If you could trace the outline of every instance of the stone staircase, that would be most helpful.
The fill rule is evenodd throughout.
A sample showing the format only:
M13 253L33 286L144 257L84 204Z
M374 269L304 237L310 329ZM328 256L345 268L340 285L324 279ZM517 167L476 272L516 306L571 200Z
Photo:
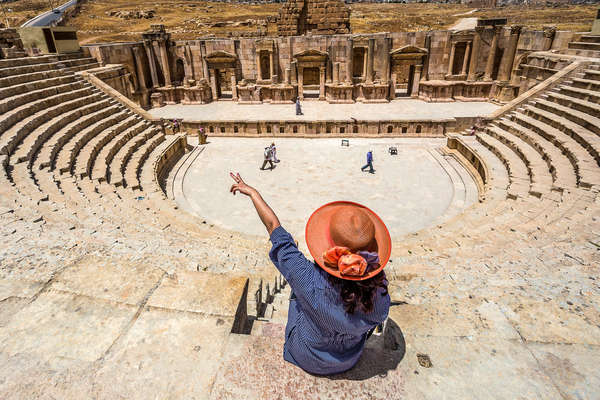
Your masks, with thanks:
M568 53L581 56L598 58L600 55L600 35L594 35L588 34L580 37L578 41L574 42L569 42L568 47Z
M354 398L490 398L570 398L595 396L599 339L600 159L600 84L598 64L593 63L546 92L493 121L477 136L451 138L462 144L462 153L454 155L481 184L483 192L477 203L427 229L396 239L386 272L393 303L384 331L370 339L358 367L332 378L310 376L281 360L290 289L269 262L267 240L222 230L180 211L160 187L166 171L185 151L181 136L169 136L76 74L92 63L81 55L0 60L0 265L0 362L4 378L0 386L1 398L228 398L345 398L350 392Z

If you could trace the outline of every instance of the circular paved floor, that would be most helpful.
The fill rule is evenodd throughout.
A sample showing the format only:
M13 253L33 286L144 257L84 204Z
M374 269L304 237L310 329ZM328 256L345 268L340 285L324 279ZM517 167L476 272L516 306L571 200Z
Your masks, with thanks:
M466 194L457 192L457 187L432 152L445 144L445 139L350 139L350 147L340 147L340 139L276 139L280 161L274 170L260 171L264 147L270 144L273 139L227 138L210 138L210 142L188 170L183 172L183 198L176 199L182 208L199 215L208 222L224 228L256 235L266 235L265 230L255 212L250 199L241 195L233 196L228 192L232 182L228 171L239 172L247 183L256 187L278 215L283 225L299 240L303 237L305 223L313 210L325 203L337 200L349 200L364 204L378 213L386 223L393 237L397 239L404 234L416 231L432 224L449 208L454 197ZM361 172L360 167L365 164L365 154L371 148L374 152L376 174ZM398 146L398 156L392 156L386 152L390 145ZM473 190L473 182L468 182L458 191Z

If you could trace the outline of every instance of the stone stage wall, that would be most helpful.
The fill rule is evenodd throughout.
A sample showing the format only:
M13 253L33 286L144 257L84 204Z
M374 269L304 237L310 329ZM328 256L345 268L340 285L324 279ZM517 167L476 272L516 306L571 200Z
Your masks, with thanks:
M131 83L130 96L146 108L166 104L200 104L223 99L249 104L263 103L292 103L296 98L322 100L333 103L384 102L401 97L421 98L427 101L485 100L510 101L536 82L522 82L523 74L529 72L523 67L532 51L563 51L579 34L546 28L542 31L523 30L520 26L484 25L472 30L456 32L446 31L294 36L255 39L251 38L227 39L210 38L193 40L172 41L162 25L156 25L137 42L87 45L88 50L102 64L123 64L127 69ZM494 24L493 20L480 23Z

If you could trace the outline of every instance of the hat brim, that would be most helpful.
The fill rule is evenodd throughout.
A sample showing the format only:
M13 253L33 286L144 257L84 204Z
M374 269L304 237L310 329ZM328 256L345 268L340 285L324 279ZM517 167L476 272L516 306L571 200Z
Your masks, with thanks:
M328 273L341 279L357 281L368 279L380 273L389 260L391 253L391 238L388 229L380 218L370 209L360 204L347 201L336 201L324 205L317 209L310 217L307 223L305 231L305 239L310 253L317 264ZM362 276L349 276L340 274L339 270L327 267L323 260L323 256L324 252L335 246L331 238L329 228L332 215L342 207L348 206L360 208L365 211L375 226L375 240L380 261L380 265L378 269L373 270Z

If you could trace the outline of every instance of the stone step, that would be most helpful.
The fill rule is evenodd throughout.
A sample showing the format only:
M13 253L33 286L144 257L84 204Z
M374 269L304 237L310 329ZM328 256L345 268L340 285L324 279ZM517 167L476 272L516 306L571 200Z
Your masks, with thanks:
M53 70L63 70L71 67L75 67L97 62L94 58L79 58L77 59L65 60L49 63L43 63L14 67L0 68L0 79L10 77L16 75L28 74Z
M52 136L45 142L34 160L34 168L39 169L46 168L55 165L57 155L64 145L75 135L95 123L117 113L122 111L120 106L113 103L109 100L107 105L99 110L83 116L77 120L69 124ZM107 101L105 99L100 101Z
M600 43L592 42L569 42L568 44L568 48L571 49L589 50L594 51L600 51Z
M93 130L85 133L80 136L76 136L72 142L67 145L68 163L58 168L60 173L69 173L73 174L77 158L85 160L92 156L93 146L89 146L90 141L94 140L99 136L107 135L111 137L116 135L134 125L137 120L137 116L131 114L125 111L125 118L124 119L110 125L105 125L102 130L96 131Z
M131 160L131 157L136 150L153 137L159 133L158 129L153 127L146 127L146 129L135 136L122 145L118 152L114 156L109 169L110 183L117 186L127 186L125 179L125 172L127 167L127 163ZM138 182L134 180L134 185L138 185Z
M25 84L30 82L59 77L67 75L63 71L57 70L47 70L49 71L44 71L32 73L28 73L17 75L12 76L4 78L0 78L0 88L8 88L12 86Z
M106 131L102 134L96 136L90 140L80 149L80 153L75 161L73 173L79 178L88 177L94 162L101 148L103 143L107 143L115 137L119 137L125 135L133 130L140 129L141 122L134 121L135 125L128 127L124 130L119 130L111 129ZM132 115L130 116L138 121L138 116ZM105 163L102 159L100 162Z
M165 135L161 134L155 136L143 145L139 147L137 151L133 154L126 168L125 175L125 180L129 188L136 189L140 189L146 191L161 190L154 178L154 159L161 154L163 147L168 146L171 142L166 140Z
M17 145L28 135L44 123L58 115L63 114L90 102L98 101L101 97L98 91L93 91L89 88L86 88L60 95L63 101L58 99L49 103L46 107L39 110L37 112L18 122L0 136L0 153L7 154L13 153Z
M569 120L595 134L600 138L600 118L596 117L600 110L600 106L577 99L570 100L564 96L552 93L547 93L548 100L541 98L536 99L533 103L536 107L540 108L558 115ZM579 111L579 109L586 109L585 112ZM569 104L569 106L562 105L565 103Z
M0 89L0 100L4 100L14 96L16 96L36 90L47 88L54 86L59 86L65 84L77 82L83 80L79 76L71 75L61 76L63 75L52 78L44 79L16 85Z
M577 187L577 176L575 172L575 166L571 164L570 159L563 154L559 148L554 145L551 141L547 140L532 130L518 123L518 120L511 114L510 119L502 118L496 121L499 126L517 136L529 144L536 149L542 158L546 161L547 167L552 175L555 187L561 189Z
M568 157L572 164L578 177L578 185L589 188L600 182L600 177L597 173L597 162L587 150L577 139L549 124L553 122L554 115L532 106L527 106L523 111L514 114L512 118L521 125L533 130L538 134L554 144Z
M584 71L584 77L582 78L589 80L600 80L600 72L599 70L591 69L587 69L585 70Z
M583 89L567 85L560 85L556 90L563 94L567 95L571 97L575 97L589 102L596 103L596 104L600 103L600 92L592 90Z
M120 111L94 123L85 129L77 133L68 140L60 149L57 155L55 164L52 169L57 169L60 175L61 174L71 171L72 164L81 147L91 139L103 131L112 127L128 117L128 113L124 111Z
M492 152L502 160L508 170L510 183L508 189L508 196L512 198L525 197L529 194L531 187L531 183L526 166L517 154L501 142L488 134L482 132L477 134L476 133L477 140L488 148Z
M16 67L21 66L25 66L29 65L50 63L67 60L76 59L84 57L84 54L81 52L70 53L57 55L51 55L29 56L20 58L4 59L0 60L0 68Z
M65 90L64 92L56 91L56 93L44 98L28 103L2 114L2 119L0 122L0 137L6 135L6 131L14 127L19 123L37 113L42 113L49 108L71 100L99 92L87 84L85 87L74 90Z
M101 96L99 101L94 102L82 106L59 116L53 118L38 128L35 133L27 136L16 149L12 156L14 162L20 162L31 161L34 156L43 144L48 142L49 138L58 133L60 135L61 130L84 116L95 112L103 108L110 106L110 100L106 98L102 99Z
M596 161L598 166L600 164L600 144L598 140L598 136L580 125L565 117L548 110L553 108L548 106L547 102L539 106L538 102L534 105L528 105L526 109L533 113L535 117L552 126L566 133L572 137L592 155Z
M600 43L600 35L584 35L580 37L580 42L591 43Z
M0 102L0 113L4 113L10 111L27 103L51 96L60 93L81 88L86 85L84 81L73 76L54 78L47 81L36 81L35 84L26 84L12 87L9 89L17 89L11 91L5 90L5 95Z
M552 188L552 184L553 180L545 162L537 151L525 141L496 125L491 124L486 128L486 132L502 142L510 148L522 160L526 167L531 181L531 188L530 193L539 197L549 192Z
M597 92L600 92L600 81L586 79L580 78L573 78L569 81L565 81L564 83L578 88L590 90Z

